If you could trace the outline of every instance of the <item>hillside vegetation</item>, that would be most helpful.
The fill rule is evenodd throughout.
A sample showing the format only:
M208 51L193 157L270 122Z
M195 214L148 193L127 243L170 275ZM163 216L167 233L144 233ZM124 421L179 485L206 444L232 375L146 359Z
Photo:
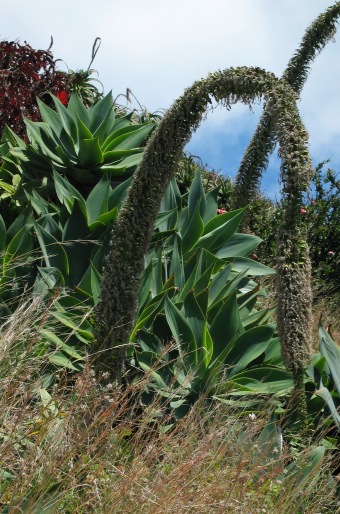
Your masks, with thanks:
M163 115L122 106L98 88L91 69L61 73L50 51L38 51L15 42L0 42L1 123L0 168L0 382L1 386L0 465L0 513L48 514L57 513L261 513L332 514L340 511L339 485L340 402L339 287L340 185L336 172L321 164L313 171L308 149L308 136L295 103L316 55L334 35L340 11L338 1L311 24L281 79L259 68L234 68L216 72L193 84ZM182 151L193 130L197 128L212 99L228 108L238 102L250 104L260 97L267 101L263 117L242 161L235 181L206 170ZM280 147L282 200L276 205L259 192L259 180L277 141ZM99 47L95 40L91 64Z

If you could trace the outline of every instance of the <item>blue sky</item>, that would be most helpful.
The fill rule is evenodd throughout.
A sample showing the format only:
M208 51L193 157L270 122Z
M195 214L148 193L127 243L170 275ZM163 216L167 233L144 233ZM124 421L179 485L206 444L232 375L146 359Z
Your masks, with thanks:
M87 68L90 60L92 45L98 35L103 41L93 65L107 92L112 89L114 97L130 88L141 103L151 111L166 109L194 81L216 70L236 66L260 66L280 76L294 51L298 46L306 29L318 14L334 3L330 0L104 0L93 2L59 0L57 4L48 5L42 0L12 0L1 6L0 39L27 41L33 48L48 49L51 35L54 39L53 52L55 58L62 59L60 69ZM339 100L340 80L339 58L340 44L332 41L316 59L299 103L300 112L310 135L310 151L315 164L330 157L332 167L340 169L340 104ZM188 145L187 150L201 157L204 163L229 176L234 176L243 153L253 133L261 112L261 106L255 106L253 112L241 105L237 105L229 112L220 108L209 114ZM273 198L279 193L279 162L274 156L261 186Z

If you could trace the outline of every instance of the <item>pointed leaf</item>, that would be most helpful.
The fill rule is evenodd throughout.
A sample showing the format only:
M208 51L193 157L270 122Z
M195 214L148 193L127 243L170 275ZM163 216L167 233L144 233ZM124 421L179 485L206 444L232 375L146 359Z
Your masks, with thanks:
M209 232L204 234L198 241L196 246L208 249L208 250L213 251L220 247L233 236L238 227L241 220L244 214L244 209L242 211L236 214L230 219L229 219L223 224L214 229ZM219 256L216 254L217 258Z
M183 254L189 252L197 243L203 231L204 225L200 213L200 202L198 202L195 207L189 220L186 224L182 229L183 234L182 239L182 250Z
M340 399L340 350L339 348L324 328L320 322L318 327L319 335L319 341L320 351L321 355L326 358L327 365L329 369L335 386L338 392L339 397Z
M110 188L110 184L106 175L104 175L94 188L93 188L86 201L86 205L88 220L89 224L97 220L98 217L108 211L108 203Z
M221 355L223 351L231 345L239 333L241 323L239 317L238 308L236 298L236 292L233 292L222 305L211 325L209 330L213 343L213 361Z
M276 273L276 270L271 268L251 259L243 257L236 257L231 261L232 265L232 270L238 272L242 271L246 268L248 268L248 275L254 276L258 276L271 275Z
M62 245L50 234L42 227L37 224L35 226L35 230L44 259L47 267L56 268L60 270L64 277L69 274L69 265L67 255Z
M194 335L189 325L184 316L174 304L166 297L165 300L165 313L167 321L177 343L180 354L186 363L191 367L196 368L197 364L197 349Z
M174 242L171 260L170 270L169 273L174 275L174 281L176 286L181 290L182 290L185 281L184 272L183 262L182 261L181 256L178 250L177 237L175 237Z
M198 168L193 179L190 189L189 190L188 199L189 219L194 215L198 204L199 206L199 212L200 218L204 218L206 211L206 199L205 194L202 183L201 174Z
M259 356L266 351L273 334L273 328L269 326L260 326L249 330L240 335L236 340L231 351L228 355L227 360L228 364L234 365L229 374L229 378L242 371L253 361Z
M89 128L94 135L99 136L101 140L101 144L103 143L109 133L111 133L114 125L115 119L115 111L113 105L112 93L110 91L106 96L90 107L89 111L90 119L90 123Z
M139 147L150 133L155 127L155 123L148 123L139 128L131 133L126 133L118 137L111 142L109 146L105 147L105 151L118 150L126 150Z
M51 363L59 367L62 367L76 371L78 371L82 368L78 365L77 367L73 364L72 363L69 356L66 356L63 352L59 351L49 355L48 358Z
M224 244L217 249L216 254L217 257L222 259L227 258L241 257L245 257L251 252L255 250L262 240L256 236L252 236L247 234L242 234L236 233L230 238L226 244Z
M80 166L86 169L88 168L90 169L103 162L103 156L100 148L99 141L98 137L91 139L83 139L79 141L79 149L78 158Z

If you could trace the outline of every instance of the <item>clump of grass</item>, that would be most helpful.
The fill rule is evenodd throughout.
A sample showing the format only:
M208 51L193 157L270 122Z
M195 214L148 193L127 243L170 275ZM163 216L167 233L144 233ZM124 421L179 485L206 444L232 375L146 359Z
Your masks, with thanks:
M336 512L335 486L329 472L329 463L324 459L305 476L302 472L285 473L286 463L293 458L287 447L282 454L271 456L256 442L268 415L264 412L254 420L222 404L215 405L207 412L203 398L194 406L186 417L175 422L160 400L156 398L150 405L143 405L142 394L150 378L146 375L118 387L96 377L89 360L81 373L73 374L63 370L54 371L55 382L46 388L46 375L51 369L47 358L37 356L35 349L39 342L38 332L34 327L48 320L48 308L36 297L32 302L22 305L14 316L2 327L1 336L0 386L3 393L0 402L2 417L0 432L0 505L9 513L125 513L161 514L166 513L246 512L250 514L270 512L285 513L303 513ZM313 447L300 452L299 470L306 469Z

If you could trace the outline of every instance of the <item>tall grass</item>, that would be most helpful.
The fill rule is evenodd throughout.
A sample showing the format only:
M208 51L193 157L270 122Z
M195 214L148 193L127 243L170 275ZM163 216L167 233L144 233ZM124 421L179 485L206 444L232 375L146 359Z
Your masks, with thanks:
M147 375L116 387L95 377L89 359L82 372L74 374L62 370L54 372L55 381L45 388L51 370L47 357L39 355L39 336L36 327L49 322L49 309L38 296L23 303L12 317L1 327L0 344L0 386L2 393L0 401L1 422L0 433L0 503L3 513L101 513L105 514L116 513L241 513L335 513L339 507L335 494L335 482L331 478L328 459L323 459L306 475L300 472L284 473L293 457L288 446L276 457L266 455L266 448L257 444L257 437L266 422L267 412L254 419L244 412L240 414L226 405L218 404L207 411L203 408L204 399L196 404L185 418L174 423L159 399L148 405L142 403L142 394L149 379ZM313 447L300 451L300 471L309 460Z

